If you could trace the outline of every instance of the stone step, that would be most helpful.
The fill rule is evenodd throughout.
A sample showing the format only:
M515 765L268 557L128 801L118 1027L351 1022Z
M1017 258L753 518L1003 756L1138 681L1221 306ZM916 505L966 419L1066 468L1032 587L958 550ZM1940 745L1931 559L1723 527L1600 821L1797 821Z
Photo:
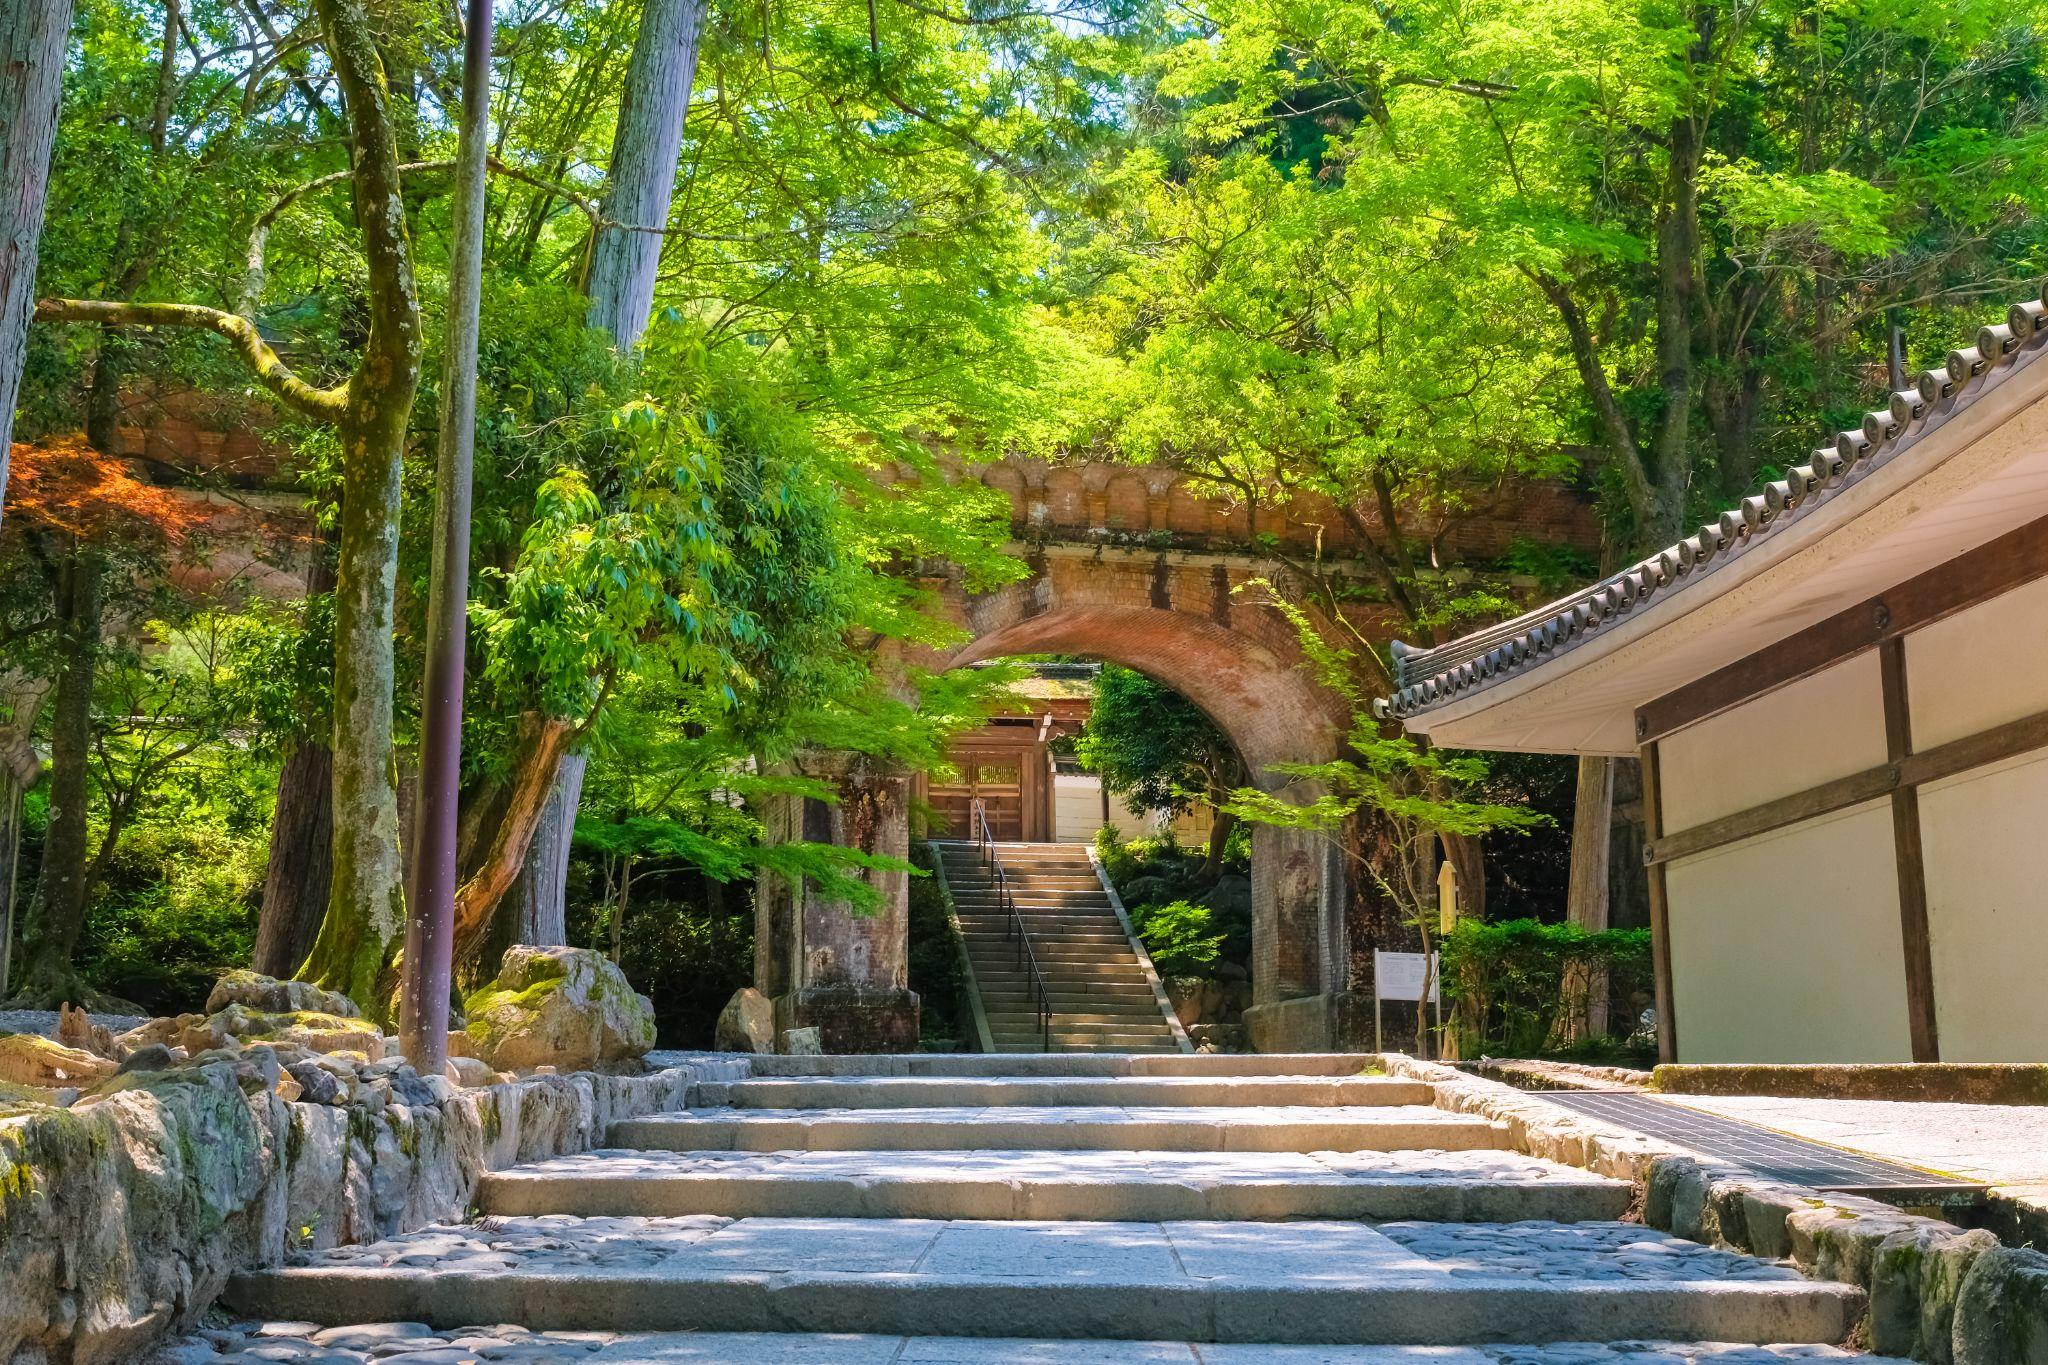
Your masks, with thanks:
M1033 944L1063 941L1118 946L1129 952L1130 939L1116 920L1107 916L1092 924L1079 924L1070 922L1044 923L1027 919L1024 925L1025 933ZM1007 921L992 921L984 923L967 922L962 925L963 936L972 948L993 948L1014 946L1015 938Z
M1521 1224L963 1221L685 1216L681 1218L499 1218L318 1253L302 1264L235 1275L226 1301L241 1314L318 1323L416 1321L438 1328L513 1321L534 1330L867 1332L1004 1337L1026 1332L1092 1339L1440 1345L1612 1341L1660 1337L1728 1342L1840 1342L1864 1310L1863 1292L1621 1223Z
M1051 1009L1055 1018L1064 1023L1126 1023L1133 1020L1163 1023L1162 1013L1153 1000L1133 998L1125 1001L1090 1000L1078 997L1051 997ZM983 1001L985 1014L992 1019L998 1016L1035 1015L1036 1001L1029 993L984 994Z
M1324 1346L1007 1338L910 1337L868 1334L665 1332L535 1333L507 1324L460 1327L434 1336L425 1324L409 1323L326 1329L318 1334L326 1344L281 1330L292 1324L272 1324L246 1344L293 1351L286 1359L318 1359L330 1365L373 1365L395 1351L392 1343L461 1343L481 1360L607 1365L838 1365L1595 1365L1627 1365L1638 1359L1663 1365L1863 1365L1909 1365L1905 1360L1861 1356L1827 1345L1633 1341L1591 1353L1583 1342L1549 1347L1495 1343L1464 1347L1370 1345ZM221 1358L206 1337L187 1338L207 1361Z
M1322 1107L1399 1106L1431 1103L1434 1091L1424 1082L1384 1077L1329 1077L1195 1078L1171 1077L1083 1078L1010 1077L1006 1078L850 1077L830 1078L765 1078L703 1084L697 1089L703 1103L758 1109L870 1109L1019 1106L1303 1106Z
M875 1154L835 1152L723 1153L610 1151L553 1158L485 1176L476 1196L481 1212L494 1215L805 1217L1119 1221L1336 1219L1510 1222L1537 1219L1566 1223L1619 1219L1633 1194L1629 1184L1508 1152L1318 1154L1028 1151L910 1152L878 1161Z
M1057 1052L1076 1054L1083 1052L1179 1052L1183 1049L1178 1042L1160 1042L1156 1044L1066 1044L1056 1039L1050 1044L1040 1044L1036 1038L1029 1038L1023 1042L990 1042L989 1051L1010 1056L1048 1056Z
M1060 980L1079 982L1096 981L1134 983L1149 986L1149 982L1133 956L1125 963L1119 964L1060 962L1053 964L1040 963L1040 974L1049 981ZM996 966L985 972L977 965L976 976L993 984L1005 982L1027 983L1031 977L1027 969Z
M1423 1106L1296 1108L1067 1106L1035 1109L946 1107L844 1111L698 1109L614 1123L609 1131L610 1146L642 1150L707 1151L864 1150L869 1151L986 1150L1286 1152L1424 1150L1504 1150L1511 1146L1505 1125ZM1005 1065L1033 1060L1004 1058Z
M996 1060L972 1053L914 1053L823 1056L757 1055L748 1060L754 1076L876 1076L919 1075L964 1077L1177 1075L1182 1076L1356 1076L1376 1059L1357 1054L1187 1054L1173 1058L1101 1056ZM661 1053L651 1056L651 1064L668 1065L689 1060L691 1054Z

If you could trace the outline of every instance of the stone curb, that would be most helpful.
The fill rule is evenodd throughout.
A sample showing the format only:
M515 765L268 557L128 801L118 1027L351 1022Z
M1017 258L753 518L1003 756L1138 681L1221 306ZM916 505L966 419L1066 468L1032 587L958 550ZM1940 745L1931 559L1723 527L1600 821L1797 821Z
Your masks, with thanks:
M1732 1166L1559 1109L1535 1095L1433 1063L1389 1053L1380 1060L1389 1074L1431 1082L1440 1108L1488 1117L1507 1126L1515 1150L1635 1182L1645 1224L1688 1238L1774 1259L1789 1258L1811 1277L1859 1286L1868 1294L1867 1343L1872 1351L1945 1365L2048 1365L2048 1254L2001 1245L1995 1235L1904 1212L1875 1201L1769 1181Z

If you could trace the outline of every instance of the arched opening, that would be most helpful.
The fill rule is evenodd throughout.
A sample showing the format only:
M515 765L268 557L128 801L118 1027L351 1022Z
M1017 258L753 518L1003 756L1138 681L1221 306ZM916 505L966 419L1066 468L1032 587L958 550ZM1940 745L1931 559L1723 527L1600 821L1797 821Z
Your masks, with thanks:
M1123 665L1158 681L1198 706L1234 745L1253 784L1283 794L1298 786L1279 766L1326 761L1336 755L1343 733L1344 714L1336 699L1313 682L1282 635L1241 611L1230 624L1170 609L1081 601L1056 606L1001 593L976 604L969 620L985 628L946 662L956 667L1019 655L1073 655ZM1343 857L1331 840L1300 832L1259 825L1251 831L1252 1006L1243 1016L1252 1045L1260 1051L1318 1050L1332 1046L1336 1026L1332 1016L1348 982Z

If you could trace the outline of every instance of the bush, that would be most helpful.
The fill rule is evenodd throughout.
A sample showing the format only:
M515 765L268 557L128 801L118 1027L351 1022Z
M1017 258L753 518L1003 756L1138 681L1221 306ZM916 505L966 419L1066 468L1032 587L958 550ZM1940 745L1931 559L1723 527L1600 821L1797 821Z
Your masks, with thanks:
M1209 907L1182 900L1154 906L1146 906L1133 913L1133 924L1161 974L1170 977L1203 976L1217 961L1225 934L1213 932L1212 913Z
M1595 985L1604 975L1609 1000L1609 1025L1625 1035L1633 1025L1637 1000L1648 990L1651 976L1650 933L1643 929L1590 932L1574 924L1546 924L1527 918L1493 923L1463 919L1440 941L1449 1030L1456 1036L1463 1056L1537 1057L1546 1055L1611 1056L1624 1050L1618 1038L1590 1036L1588 1018Z
M122 837L89 911L77 961L83 976L99 989L137 1004L153 1014L201 1010L215 980L227 969L247 966L251 956L267 855L267 836L259 829L236 830L194 808L187 823L139 825Z
M911 845L910 860L922 874L910 877L908 903L908 986L920 996L921 1046L928 1051L958 1050L960 1044L964 980L961 965L961 951L946 896L936 875L937 857L929 843L918 841Z

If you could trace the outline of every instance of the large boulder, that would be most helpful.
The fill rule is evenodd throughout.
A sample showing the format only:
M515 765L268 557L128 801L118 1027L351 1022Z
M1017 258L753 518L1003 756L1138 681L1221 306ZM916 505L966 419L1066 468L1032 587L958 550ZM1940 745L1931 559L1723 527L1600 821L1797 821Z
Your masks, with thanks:
M750 986L735 992L716 1020L713 1045L717 1051L763 1054L773 1053L776 1049L775 1013L773 1003L759 991Z
M350 998L301 981L277 979L248 970L236 969L218 979L207 1000L204 1013L212 1016L234 1003L261 1014L311 1013L343 1017L360 1017L361 1011Z
M521 1071L548 1065L562 1071L601 1068L637 1059L655 1046L655 1027L651 1002L634 992L621 970L601 953L575 947L518 945L507 950L496 980L466 999L467 1033L477 1057L495 1069Z

